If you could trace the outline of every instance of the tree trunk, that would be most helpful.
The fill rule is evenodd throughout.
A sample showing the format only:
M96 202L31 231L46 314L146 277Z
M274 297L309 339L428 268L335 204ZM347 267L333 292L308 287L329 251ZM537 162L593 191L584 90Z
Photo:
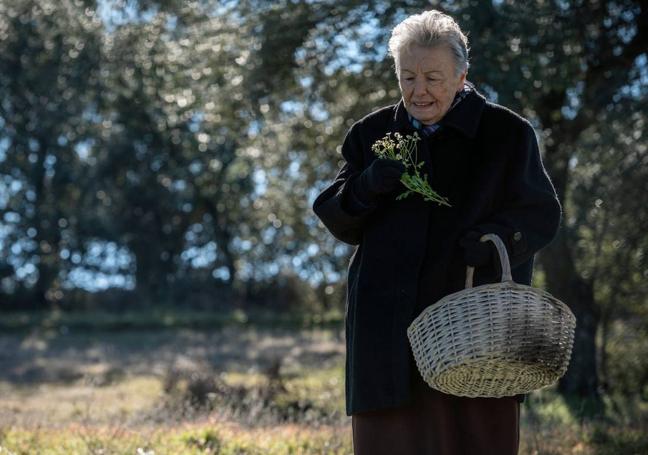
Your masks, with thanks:
M231 246L231 235L226 231L216 226L218 242L217 246L223 254L225 258L225 266L227 267L229 276L226 281L226 285L231 289L237 282L237 276L236 257L232 251Z
M31 178L33 183L36 200L34 204L34 214L32 219L36 229L36 235L34 239L37 245L36 249L38 260L36 267L38 271L38 278L33 291L34 302L39 304L43 308L50 308L55 301L50 292L60 272L59 244L61 239L60 230L58 226L58 196L52 186L51 179L46 176L45 161L47 157L49 148L49 142L42 137L38 139L37 161L31 169Z
M602 403L599 388L597 371L596 340L596 333L600 318L600 313L594 299L593 283L580 277L575 268L567 242L565 230L561 229L554 242L541 252L541 260L549 292L567 304L571 309L576 317L577 322L573 349L569 368L559 382L558 387L559 392L566 398L569 405L576 407L575 411L583 413L583 402L587 407L586 413L590 414L600 411Z
M219 252L223 254L224 258L225 266L228 270L229 276L225 281L227 287L231 289L236 287L241 283L238 283L237 256L232 249L232 239L234 236L229 227L234 223L228 223L228 220L223 220L223 215L217 210L217 204L213 198L201 198L201 201L212 218L215 238Z
M599 348L600 375L601 383L601 390L606 393L608 392L610 383L607 352L611 322L610 313L609 309L601 312L601 344ZM612 298L613 302L615 300L613 296Z
M567 299L572 302L571 307L577 319L577 328L575 333L574 348L569 368L559 383L559 390L565 394L575 395L583 398L588 397L599 399L595 338L598 325L600 319L599 312L594 309L593 289L590 283L580 280L573 285L572 291L567 295Z
M147 241L137 240L134 244L129 245L135 257L136 267L136 293L140 299L140 304L155 304L160 302L164 297L169 288L169 284L167 280L167 269L161 257L163 252L154 241Z
M545 273L548 291L569 306L576 318L575 339L569 368L564 376L560 379L558 389L570 404L576 399L575 405L580 406L584 402L590 402L597 412L602 403L599 391L596 349L596 333L600 317L600 312L594 299L594 291L593 282L582 278L578 272L573 253L576 249L578 238L569 222L569 214L564 212L559 231L553 242L543 250L538 259ZM555 187L560 203L565 210L570 176L569 161L569 149L564 143L573 143L576 139L564 133L564 129L555 124L552 145L547 147L543 161ZM549 114L545 113L547 123Z

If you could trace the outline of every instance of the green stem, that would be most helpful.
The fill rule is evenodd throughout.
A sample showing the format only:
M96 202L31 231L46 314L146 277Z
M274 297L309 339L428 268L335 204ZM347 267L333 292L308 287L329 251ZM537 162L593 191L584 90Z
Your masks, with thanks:
M374 145L373 150L381 158L388 158L398 160L404 163L407 169L411 166L413 171L413 175L406 171L401 177L401 181L408 190L399 195L397 199L402 199L408 196L412 192L417 193L422 195L425 201L437 202L440 205L451 207L447 198L442 197L431 188L427 179L427 174L421 176L418 169L424 162L418 163L418 154L417 143L419 139L418 135L401 137L397 132L395 136L398 141L398 147L396 142L388 135Z

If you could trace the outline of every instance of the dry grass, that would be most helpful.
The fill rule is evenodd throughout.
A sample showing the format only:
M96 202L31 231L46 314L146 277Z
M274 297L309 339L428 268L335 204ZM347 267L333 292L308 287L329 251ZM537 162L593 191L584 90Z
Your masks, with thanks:
M0 455L65 454L134 454L138 455L181 454L346 454L352 453L350 419L344 415L344 346L341 331L329 329L302 330L226 327L213 332L184 330L61 333L46 331L0 336ZM611 420L594 422L574 419L567 407L552 390L534 393L522 408L521 455L581 454L585 455L648 454L645 418L633 418L620 425Z
M6 432L0 440L0 454L40 454L44 455L99 454L175 455L182 454L259 454L279 455L284 454L347 454L351 452L350 436L334 427L305 428L299 425L274 425L269 427L252 429L229 422L213 420L170 427L158 426L148 428L142 427L135 430L113 427L70 426L57 430L42 428L28 430L13 428Z

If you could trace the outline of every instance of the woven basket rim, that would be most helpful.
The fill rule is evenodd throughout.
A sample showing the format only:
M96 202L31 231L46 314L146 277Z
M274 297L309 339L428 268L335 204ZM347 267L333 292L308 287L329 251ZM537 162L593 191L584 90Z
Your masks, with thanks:
M445 304L451 304L463 297L469 298L473 295L477 296L485 290L493 290L514 289L535 294L558 306L567 314L569 319L576 321L576 317L569 306L545 290L528 285L517 283L511 280L499 281L495 283L489 283L473 287L460 290L445 296L436 302L429 305L410 323L407 332L414 329L418 322L423 320Z
M508 288L517 289L542 295L544 297L552 301L557 301L566 306L566 304L555 297L548 292L542 289L527 285L518 283L512 280L508 280L504 281L499 281L495 283L489 283L470 288L460 290L445 296L436 302L425 308L428 309L439 305L447 301L455 300L459 297L468 296L480 293L485 290L500 288Z

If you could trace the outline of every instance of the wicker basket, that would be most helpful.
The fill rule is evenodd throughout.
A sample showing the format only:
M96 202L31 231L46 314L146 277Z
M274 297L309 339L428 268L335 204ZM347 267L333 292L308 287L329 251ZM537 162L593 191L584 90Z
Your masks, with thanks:
M545 291L513 282L507 252L501 239L495 233L481 236L480 241L494 241L502 266L502 282L472 287L474 267L467 267L466 289L447 296L425 309L409 326L407 334L418 369L426 383L435 389L453 395L473 397L500 397L526 393L552 384L564 374L569 363L573 344L576 318L568 307Z

